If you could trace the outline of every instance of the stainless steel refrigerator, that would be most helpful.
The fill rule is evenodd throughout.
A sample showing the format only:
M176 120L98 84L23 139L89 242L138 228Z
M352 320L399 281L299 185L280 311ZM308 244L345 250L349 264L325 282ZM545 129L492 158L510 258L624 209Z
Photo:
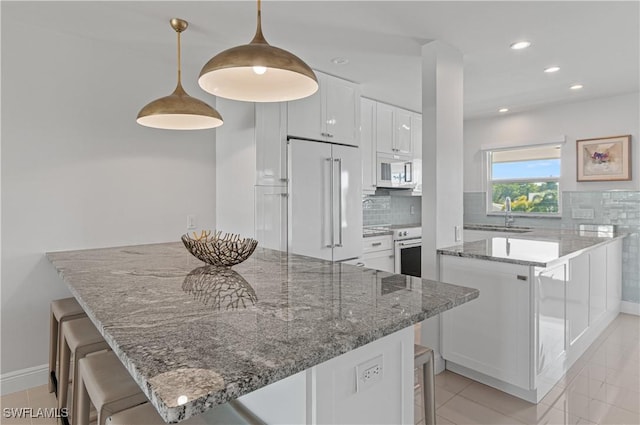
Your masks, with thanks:
M335 261L342 261L359 257L362 252L362 217L361 160L358 148L350 146L300 139L289 139L288 144L288 175L289 179L288 214L288 252Z

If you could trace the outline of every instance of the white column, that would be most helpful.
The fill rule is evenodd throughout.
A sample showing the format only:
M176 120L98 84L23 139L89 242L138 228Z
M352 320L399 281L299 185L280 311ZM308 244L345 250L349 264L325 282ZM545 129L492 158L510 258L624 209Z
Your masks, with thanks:
M434 41L422 46L422 101L423 117L422 174L422 278L437 279L437 260L436 249L456 244L456 226L462 233L463 219L463 60L461 52L455 48L440 41ZM436 354L436 369L442 370L443 362L439 355L439 318L435 317L423 323L421 334L421 342L433 349Z

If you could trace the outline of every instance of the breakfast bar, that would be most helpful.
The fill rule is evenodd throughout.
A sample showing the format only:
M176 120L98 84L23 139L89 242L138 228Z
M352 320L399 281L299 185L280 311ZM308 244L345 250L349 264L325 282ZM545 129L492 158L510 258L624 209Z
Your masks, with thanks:
M48 258L96 327L165 421L178 422L234 399L247 400L248 407L266 422L273 421L259 409L260 400L250 400L251 393L263 392L263 399L277 400L277 391L307 406L295 421L343 422L353 417L349 407L365 401L371 412L361 412L359 417L366 421L380 409L391 411L381 400L398 404L396 423L413 423L413 324L477 298L479 290L412 277L387 273L258 247L248 260L231 268L215 268L195 259L179 242L135 246L47 253ZM367 389L357 381L356 369L376 358L381 381ZM346 404L342 409L334 400L322 403L328 394ZM269 388L284 382L292 382L268 394ZM282 409L296 411L289 401ZM389 396L389 390L403 397ZM276 400L270 409L279 409Z

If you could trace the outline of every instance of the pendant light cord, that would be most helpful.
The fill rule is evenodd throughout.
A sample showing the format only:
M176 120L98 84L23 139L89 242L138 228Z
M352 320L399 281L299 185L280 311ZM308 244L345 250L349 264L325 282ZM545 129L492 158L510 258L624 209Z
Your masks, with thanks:
M178 85L181 85L181 31L177 31L177 58L178 64L177 73L178 81Z
M262 32L261 19L261 0L257 0L257 26L255 35L251 43L253 43L268 44Z

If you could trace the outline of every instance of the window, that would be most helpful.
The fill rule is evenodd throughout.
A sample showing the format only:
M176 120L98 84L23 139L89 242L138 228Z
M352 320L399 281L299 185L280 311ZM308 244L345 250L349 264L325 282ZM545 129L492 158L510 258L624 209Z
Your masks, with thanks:
M488 213L493 213L505 211L505 197L510 197L512 204L512 211L516 214L547 215L559 215L560 209L560 197L559 182L561 166L560 145L545 145L533 147L495 150L488 152Z

